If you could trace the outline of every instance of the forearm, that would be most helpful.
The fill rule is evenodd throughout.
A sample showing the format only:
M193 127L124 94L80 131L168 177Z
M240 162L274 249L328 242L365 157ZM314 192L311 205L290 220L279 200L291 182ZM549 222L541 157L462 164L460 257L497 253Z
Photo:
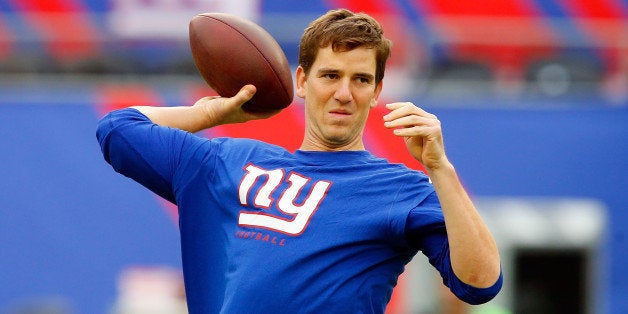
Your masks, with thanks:
M500 259L496 244L492 236L462 185L453 166L448 162L437 169L430 169L428 172L433 183L441 204L445 220L450 250L450 255L452 267L456 276L466 283L472 286L482 288L492 286L500 276Z
M135 108L147 117L154 123L159 125L173 127L193 133L215 126L201 106L160 107L138 106L132 108Z

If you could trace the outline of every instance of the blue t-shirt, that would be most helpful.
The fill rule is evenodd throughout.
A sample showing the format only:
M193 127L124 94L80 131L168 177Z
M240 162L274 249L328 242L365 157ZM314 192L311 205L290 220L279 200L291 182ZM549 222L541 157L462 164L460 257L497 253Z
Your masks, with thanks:
M322 152L298 151L292 153L278 146L248 139L218 138L209 140L181 130L156 125L137 110L126 109L112 112L100 121L97 134L105 159L119 172L135 180L159 195L178 205L184 279L189 311L195 313L383 313L399 276L413 256L420 250L440 272L444 282L457 296L470 303L486 302L496 295L501 285L501 278L492 288L480 289L464 284L454 274L451 268L443 215L433 187L425 175L399 164L392 164L365 151Z

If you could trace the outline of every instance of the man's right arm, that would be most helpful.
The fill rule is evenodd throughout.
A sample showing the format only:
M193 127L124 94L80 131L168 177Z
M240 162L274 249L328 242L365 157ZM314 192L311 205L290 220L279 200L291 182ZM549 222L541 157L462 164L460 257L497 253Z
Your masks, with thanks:
M267 118L279 112L279 111L260 113L254 113L248 112L242 109L242 105L253 97L256 91L254 85L246 85L234 96L230 98L214 97L205 97L200 99L192 106L170 107L159 107L139 106L133 107L149 118L154 123L163 126L167 126L187 131L193 133L216 126L224 124L239 123L245 122L251 120Z
M183 152L203 143L190 134L205 129L222 124L242 122L272 116L275 112L256 114L246 112L240 107L254 95L255 89L251 84L242 88L236 96L230 98L214 97L206 97L199 100L193 106L171 107L159 107L139 106L111 112L100 120L97 130L97 136L105 160L118 172L131 178L170 201L175 202L172 184Z

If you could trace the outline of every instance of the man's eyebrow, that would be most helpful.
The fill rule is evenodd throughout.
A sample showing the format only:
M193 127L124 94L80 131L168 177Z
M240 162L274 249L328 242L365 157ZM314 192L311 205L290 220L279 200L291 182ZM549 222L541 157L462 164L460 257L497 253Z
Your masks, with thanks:
M317 73L321 74L322 73L330 73L335 74L340 73L343 71L333 68L321 68L317 70ZM366 72L358 72L353 75L354 77L358 77L365 78L370 80L374 80L375 76L373 74Z
M341 71L337 69L331 68L321 68L317 70L317 73L340 73Z
M376 77L372 74L370 73L361 72L357 73L353 76L365 78L370 80L374 80L375 78Z

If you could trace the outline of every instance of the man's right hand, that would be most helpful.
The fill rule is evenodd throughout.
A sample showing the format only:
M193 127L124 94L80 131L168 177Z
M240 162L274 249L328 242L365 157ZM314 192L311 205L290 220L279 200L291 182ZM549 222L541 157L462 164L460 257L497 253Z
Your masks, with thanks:
M268 118L280 112L280 110L265 112L253 112L244 110L242 107L245 103L253 97L256 92L256 87L252 85L246 85L234 96L229 98L219 97L205 97L198 100L194 105L194 107L201 107L207 117L209 124L208 128L211 127L224 124L242 123L252 120Z

